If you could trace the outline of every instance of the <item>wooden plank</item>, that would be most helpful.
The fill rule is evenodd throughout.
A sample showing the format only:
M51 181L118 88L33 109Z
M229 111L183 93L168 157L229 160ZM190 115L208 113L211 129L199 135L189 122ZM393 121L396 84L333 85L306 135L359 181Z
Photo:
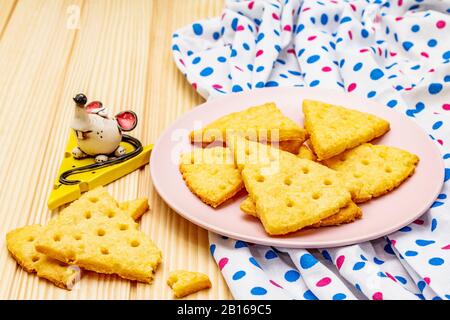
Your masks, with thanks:
M85 272L79 285L71 292L60 289L21 270L5 251L4 236L7 231L29 223L46 223L55 212L49 212L46 207L47 198L62 155L73 110L71 98L76 92L85 92L90 99L101 99L113 113L130 106L140 117L138 128L132 133L144 143L154 142L163 129L185 111L202 101L193 91L175 67L170 53L171 31L192 21L219 14L223 5L222 1L195 0L157 1L135 0L131 2L123 0L68 1L20 0L10 17L0 42L0 95L3 99L0 115L9 125L0 127L0 140L3 150L0 156L0 177L6 187L0 194L1 237L0 242L0 271L3 275L0 298L67 299L142 299L171 298L172 294L165 282L169 271L176 269L189 269L207 272L213 283L213 289L189 297L224 299L231 297L222 277L209 253L207 233L178 216L163 202L152 188L148 166L113 183L108 188L119 201L147 195L151 200L152 212L144 216L141 223L143 229L163 251L164 261L157 273L155 283L151 285L138 284L114 277ZM76 10L82 14L77 24Z
M14 11L15 7L17 3L17 0L0 0L0 41L1 39L3 34L6 29L10 19Z

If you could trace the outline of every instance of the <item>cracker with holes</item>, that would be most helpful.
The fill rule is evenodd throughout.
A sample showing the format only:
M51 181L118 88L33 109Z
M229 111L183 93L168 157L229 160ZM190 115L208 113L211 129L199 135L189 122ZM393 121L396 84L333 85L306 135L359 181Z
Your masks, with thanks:
M35 246L36 239L39 237L42 232L43 228L41 225L30 225L10 231L6 236L6 245L13 258L17 261L20 266L30 273L36 273L38 277L44 278L50 281L58 287L70 290L73 286L80 273L78 268L70 266L61 262L50 258L43 254L36 251Z
M246 163L241 173L247 190L256 207L256 211L267 233L271 235L281 235L296 231L319 222L324 219L336 213L342 208L348 205L351 200L351 195L336 172L318 163L305 159L301 159L294 155L283 151L278 151L279 159L269 159L278 164L252 163ZM250 156L254 148L250 148Z
M208 276L205 274L197 272L180 270L176 271L170 272L167 282L172 289L175 297L177 298L181 298L196 292L206 289L211 288L211 282Z
M337 213L326 218L308 227L316 228L321 227L331 226L335 226L343 224L350 223L362 217L362 212L360 208L351 200L346 207L340 209ZM250 197L246 197L240 205L240 209L245 213L252 216L258 218L256 210L256 206Z
M118 203L107 193L106 189L100 187L86 193L66 208L57 216L51 219L47 226L43 227L36 241L35 249L51 258L89 270L107 274L116 274L124 278L148 283L152 281L154 273L162 258L161 252L145 234L138 230L138 224L126 213L120 209Z
M220 141L225 142L227 138L226 133L232 131L239 133L244 134L252 140L265 141L291 141L290 147L292 147L292 141L297 141L301 144L306 138L306 131L295 122L286 116L278 109L274 103L267 103L262 105L251 107L242 111L229 114L220 118L201 129L192 131L190 135L191 142L201 142L204 144L208 144L214 141Z
M319 161L325 160L364 143L372 140L385 134L390 128L389 122L374 115L354 110L317 101L307 100L303 100L303 110L305 118L305 127L310 136L310 143Z
M125 212L135 220L138 220L143 214L149 210L148 199L146 198L138 198L138 199L126 201L119 203L119 208L123 211Z
M215 208L231 198L243 188L243 182L239 171L235 165L233 159L231 152L228 148L218 147L204 149L196 148L192 152L186 153L181 156L180 164L179 168L185 182L191 191L207 204Z
M419 158L415 155L398 148L380 145L374 145L367 143L322 162L327 166L335 170L344 176L345 179L351 183L358 183L363 184L359 192L354 200L357 202L364 202L369 200L374 197L378 197L388 192L397 187L406 179L414 173Z

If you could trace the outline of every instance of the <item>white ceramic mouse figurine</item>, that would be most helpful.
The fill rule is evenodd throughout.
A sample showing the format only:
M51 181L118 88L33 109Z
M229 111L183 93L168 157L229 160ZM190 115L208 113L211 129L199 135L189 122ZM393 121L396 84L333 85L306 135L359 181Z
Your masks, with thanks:
M107 161L111 157L118 157L125 154L125 149L119 144L122 140L122 131L131 131L137 126L137 115L132 111L125 111L121 112L114 117L110 117L100 101L94 101L88 104L86 95L79 93L73 99L75 102L75 114L71 126L76 136L78 146L72 150L72 154L75 159L80 159L88 156L95 157L95 161L99 163Z

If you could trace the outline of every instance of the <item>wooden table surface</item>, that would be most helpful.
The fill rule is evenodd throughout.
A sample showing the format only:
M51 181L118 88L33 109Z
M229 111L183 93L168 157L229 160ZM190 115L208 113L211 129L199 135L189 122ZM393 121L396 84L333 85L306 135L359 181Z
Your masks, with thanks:
M8 231L24 225L39 223L46 224L55 213L47 209L46 203L63 154L73 110L72 95L83 91L89 98L102 100L114 114L125 107L131 107L139 116L140 122L132 135L138 137L145 144L152 143L167 126L185 112L202 102L202 98L196 94L176 68L171 55L171 34L178 28L197 20L219 15L225 3L221 0L0 0L0 143L0 272L1 276L0 299L171 299L172 293L166 282L169 271L177 269L197 270L209 274L213 285L212 289L191 295L192 299L231 299L231 295L209 252L207 233L179 216L166 205L152 187L148 166L107 186L116 199L122 200L145 196L149 198L151 211L142 217L141 228L163 251L163 262L157 271L154 283L149 285L124 280L117 277L85 272L78 286L72 292L60 289L34 275L24 272L7 253L4 236Z

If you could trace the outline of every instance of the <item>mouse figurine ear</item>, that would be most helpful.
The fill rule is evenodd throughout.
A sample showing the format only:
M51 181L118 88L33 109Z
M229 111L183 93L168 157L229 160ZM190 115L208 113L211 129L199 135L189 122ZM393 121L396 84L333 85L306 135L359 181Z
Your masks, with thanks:
M123 131L130 131L134 129L136 127L138 119L136 113L132 112L134 111L124 111L117 114L115 117L117 121L119 128Z

